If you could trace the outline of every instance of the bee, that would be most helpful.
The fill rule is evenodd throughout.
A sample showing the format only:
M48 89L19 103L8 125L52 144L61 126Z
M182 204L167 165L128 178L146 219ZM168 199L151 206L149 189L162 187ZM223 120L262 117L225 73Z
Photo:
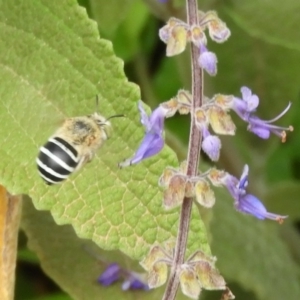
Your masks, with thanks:
M48 140L44 146L40 147L38 156L36 160L39 173L42 178L48 185L57 184L64 180L72 173L81 169L84 165L92 160L98 150L110 136L112 131L111 124L109 120L116 117L124 117L124 115L114 115L106 119L96 111L96 112L90 115L70 118L66 119L63 124ZM96 104L98 109L98 97L96 97Z

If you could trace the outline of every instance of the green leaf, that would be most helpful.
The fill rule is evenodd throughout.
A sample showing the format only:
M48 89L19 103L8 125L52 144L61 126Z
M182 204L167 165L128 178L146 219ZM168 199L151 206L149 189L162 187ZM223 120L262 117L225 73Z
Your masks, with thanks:
M286 181L288 182L281 182L274 185L269 188L267 193L266 193L264 198L266 205L269 209L271 211L277 212L281 212L281 214L288 215L289 217L287 221L297 221L300 217L300 206L299 202L300 188L300 184L297 182Z
M121 0L123 1L115 0L109 0L111 1L103 0L89 0L90 4L92 17L96 20L99 26L101 33L102 31L108 34L112 34L124 19L126 16L134 1L135 0Z
M240 283L244 288L252 291L261 299L267 299L278 300L285 299L287 295L289 299L298 299L300 294L299 277L299 268L295 263L289 252L287 247L279 236L280 224L268 220L262 221L251 216L242 214L234 210L231 197L224 193L218 193L217 201L214 207L214 216L211 225L213 238L212 249L213 253L218 257L217 265L227 281L230 280Z
M298 19L300 7L300 2L297 0L290 0L278 2L261 0L247 1L232 0L230 4L227 5L228 9L227 10L230 15L241 27L252 35L260 38L266 41L283 46L287 48L300 50L300 33L297 27ZM286 57L287 55L282 52L280 53Z
M58 226L53 220L49 212L38 212L33 206L29 198L25 196L24 201L22 220L22 228L25 232L28 238L28 247L35 252L41 261L42 269L62 287L74 300L80 300L87 299L91 300L98 299L160 299L164 291L164 287L149 291L122 291L121 287L122 281L118 282L108 287L104 287L97 283L97 279L105 269L105 264L89 254L85 249L87 249L102 257L107 264L114 262L119 263L122 267L132 271L143 272L136 262L129 259L124 255L117 251L102 251L91 242L86 240L79 239L76 235L72 227L68 225ZM182 295L178 299L186 299Z
M111 38L113 43L115 52L126 61L132 60L141 50L141 36L145 27L146 23L149 23L149 11L143 2L139 0L135 0L133 4L128 8L126 8L126 15L113 34L108 35L109 38Z
M132 155L137 148L143 136L143 131L136 106L140 93L138 87L127 81L123 71L123 62L114 55L110 42L99 38L96 23L88 19L85 10L77 5L74 0L64 1L34 0L30 1L14 0L2 0L0 4L0 58L2 82L0 88L0 117L2 124L0 130L1 142L0 181L10 192L28 194L33 200L35 207L40 210L50 210L57 224L72 224L79 237L91 239L104 249L119 249L134 259L139 259L145 255L154 242L161 243L176 236L178 224L178 210L164 211L162 207L162 191L158 190L157 183L159 177L166 165L177 165L175 154L167 147L159 155L136 166L121 170L117 168L117 163ZM113 119L114 135L103 147L96 158L79 172L73 175L61 185L46 186L38 174L35 161L39 148L53 133L61 120L67 117L90 114L95 108L95 94L99 94L101 111L106 117L118 113L125 113L127 118ZM199 248L209 252L205 228L194 208L187 254Z

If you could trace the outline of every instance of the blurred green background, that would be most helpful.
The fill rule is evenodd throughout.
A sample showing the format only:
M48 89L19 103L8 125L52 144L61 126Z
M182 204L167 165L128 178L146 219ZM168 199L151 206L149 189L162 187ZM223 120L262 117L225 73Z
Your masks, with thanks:
M250 300L267 300L276 298L266 295L260 291L265 284L273 284L274 294L286 291L286 299L293 300L300 299L299 289L300 281L299 271L300 255L300 170L300 140L299 136L300 120L299 116L300 110L300 32L298 28L300 9L299 0L274 1L204 0L199 2L199 8L205 11L215 9L231 30L231 36L226 43L219 45L212 42L208 42L209 49L215 52L218 58L218 73L216 77L205 76L205 95L211 97L216 93L240 95L240 86L247 85L261 99L257 114L263 119L272 119L286 107L288 101L292 101L292 109L278 122L283 125L294 125L294 132L288 134L286 143L282 144L278 138L273 136L266 142L246 131L246 124L233 116L238 128L235 137L222 137L222 147L221 158L217 165L238 177L245 163L250 166L250 190L264 202L269 211L289 216L288 220L282 225L254 220L247 222L248 216L239 216L237 221L228 212L221 202L212 212L201 212L210 227L213 254L218 257L218 266L224 275L237 299ZM98 22L101 37L112 41L116 55L123 59L125 71L130 81L137 83L141 88L143 100L153 108L174 96L179 88L190 89L190 77L189 51L173 58L165 58L165 46L159 39L157 33L159 29L170 16L184 18L184 1L176 0L163 4L153 0L80 0L79 4L85 7L90 17ZM53 281L46 276L40 268L38 259L26 247L26 237L21 232L19 247L15 300L65 300L71 298L63 293ZM177 115L166 122L166 138L168 143L178 154L179 159L184 159L189 135L189 117ZM253 233L253 240L258 241L263 238L263 243L257 243L264 249L254 248L250 242L242 239L243 231L255 223L259 223ZM294 274L289 282L281 283L288 279L283 274L278 272L277 264L284 267L287 259L293 264L292 271L286 273ZM278 253L273 265L264 265L265 256L268 252L267 246L271 248L278 246ZM258 281L251 280L251 264L262 264L261 278L257 273ZM220 299L220 293L204 291L201 299ZM275 245L267 239L268 231L276 234L280 240L280 245ZM239 257L239 247L248 247L249 256ZM236 275L231 270L233 265L237 265L244 271ZM270 275L275 280L264 284L264 279ZM239 226L231 226L231 222L239 222ZM135 299L137 294L131 293L130 298ZM203 161L210 163L204 156Z

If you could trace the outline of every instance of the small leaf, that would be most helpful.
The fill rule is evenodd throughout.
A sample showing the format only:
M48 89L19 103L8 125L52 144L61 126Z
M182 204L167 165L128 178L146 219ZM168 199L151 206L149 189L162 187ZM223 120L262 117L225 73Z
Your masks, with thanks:
M206 261L200 261L196 262L194 267L197 275L201 284L201 285L204 289L211 290L225 289L225 285L226 285L224 278L221 276L219 272L213 265Z
M186 179L181 175L174 175L170 180L169 185L167 189L164 193L163 203L166 210L167 209L168 210L177 207L181 205L184 199L185 195Z
M161 246L155 245L157 246L153 246L147 255L140 263L143 268L148 271L151 270L156 262L162 259L166 259L168 255L162 248Z
M166 282L168 275L168 267L166 263L162 262L156 262L153 266L149 272L148 277L148 284L150 288L156 288L161 286Z
M167 42L167 45L166 54L168 57L177 55L181 53L185 50L187 42L187 31L185 27L180 25L175 25L171 30L170 36Z
M215 204L215 196L213 191L210 187L209 183L203 180L199 180L195 185L195 193L197 202L201 205L205 207L210 208Z
M200 294L201 290L200 282L198 281L195 273L193 269L188 267L183 266L179 276L180 280L181 289L183 293L184 294L190 298L194 299L198 299Z
M230 115L227 112L216 106L214 106L209 109L209 115L210 123L215 133L220 134L230 135L234 135L235 133L236 127L232 120Z

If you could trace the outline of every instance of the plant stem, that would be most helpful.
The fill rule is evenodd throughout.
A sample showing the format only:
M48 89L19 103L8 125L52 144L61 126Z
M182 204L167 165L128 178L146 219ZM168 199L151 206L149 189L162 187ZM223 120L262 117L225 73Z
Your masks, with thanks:
M202 82L203 78L202 70L198 64L199 49L192 44L191 45L191 56L192 78L192 96L191 125L187 163L187 175L194 176L197 174L202 139L200 131L196 128L194 118L194 112L197 107L201 107L202 104L203 86ZM166 288L163 298L163 300L174 300L176 296L179 284L179 276L180 267L184 262L184 260L187 243L189 228L191 213L193 202L193 198L185 198L181 207L179 226L173 261L168 282ZM198 24L198 13L197 0L186 0L187 14L187 21L189 25Z

